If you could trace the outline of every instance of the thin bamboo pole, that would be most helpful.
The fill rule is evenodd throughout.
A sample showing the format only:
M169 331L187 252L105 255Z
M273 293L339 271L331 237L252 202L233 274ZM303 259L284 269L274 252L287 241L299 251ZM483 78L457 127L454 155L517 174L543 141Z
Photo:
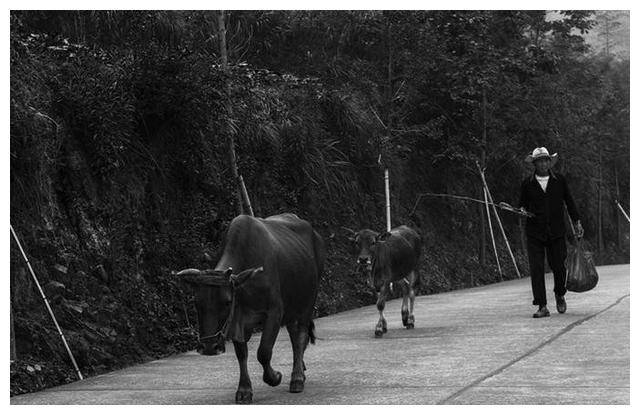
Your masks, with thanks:
M516 261L507 238L499 216L497 210L493 204L493 200L489 189L487 185L483 170L481 169L480 164L476 162L480 175L490 203L493 207L493 211L500 229L502 235L513 263L518 278L521 278L521 275L518 269Z
M483 205L485 204L484 200L477 199L469 197L456 195L435 193L419 193L418 197L410 214L411 215L415 212L420 201L423 196L443 197L475 202ZM497 204L493 203L489 203L489 205L508 211L521 216L530 217L534 215L521 209L517 209L505 203Z
M486 189L485 190L483 186L486 211L489 227L492 244L499 273L500 277L500 280L502 280L502 274L501 267L499 259L495 240L493 230L491 216L488 201Z
M252 207L246 187L242 175L240 175L239 178L240 185L243 197L248 208L250 216L254 216L254 213Z
M386 216L387 232L391 232L391 221L390 200L389 177L389 173L388 169L385 169L384 175L385 183L385 189L386 211Z
M630 218L620 204L616 199L616 204L617 206L623 214L624 216L628 221L630 224Z
M11 224L10 229L13 236L20 250L25 261L42 298L60 336L68 354L80 380L83 380L83 377L79 369L75 359L70 349L58 323L46 297L32 268L29 260L26 255L14 230Z

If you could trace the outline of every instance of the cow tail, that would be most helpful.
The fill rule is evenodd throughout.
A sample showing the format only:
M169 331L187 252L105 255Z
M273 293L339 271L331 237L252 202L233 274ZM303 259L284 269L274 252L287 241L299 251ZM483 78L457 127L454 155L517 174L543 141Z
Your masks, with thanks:
M308 332L309 340L311 344L315 344L316 338L315 329L315 325L313 321L314 320L311 320L308 327Z
M418 266L415 270L415 275L414 290L418 291L421 288L422 284L419 267Z

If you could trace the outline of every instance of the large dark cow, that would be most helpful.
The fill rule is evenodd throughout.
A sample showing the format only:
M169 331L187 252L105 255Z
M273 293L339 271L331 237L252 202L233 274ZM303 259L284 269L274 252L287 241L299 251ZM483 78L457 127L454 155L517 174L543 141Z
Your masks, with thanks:
M413 312L415 299L415 289L419 280L419 274L418 270L422 241L418 233L412 229L404 225L392 229L390 232L379 233L369 229L365 229L355 232L350 230L353 234L352 240L356 245L359 252L357 265L364 270L378 294L377 307L380 313L379 320L375 328L375 337L381 337L387 330L387 324L383 314L386 299L392 284L402 288L403 298L401 312L403 325L408 329L413 328L415 320Z
M248 343L254 328L259 327L263 329L257 356L264 370L263 381L274 387L281 382L282 374L271 367L272 349L281 326L286 325L293 347L293 367L290 384L290 392L303 392L305 380L303 354L309 342L314 343L315 337L312 316L325 255L323 241L309 223L292 214L281 214L264 219L243 215L237 217L230 223L223 253L214 270L185 269L176 275L194 288L202 354L213 355L224 351L224 339L232 340L241 371L235 403L250 403L252 399L252 387L247 369Z

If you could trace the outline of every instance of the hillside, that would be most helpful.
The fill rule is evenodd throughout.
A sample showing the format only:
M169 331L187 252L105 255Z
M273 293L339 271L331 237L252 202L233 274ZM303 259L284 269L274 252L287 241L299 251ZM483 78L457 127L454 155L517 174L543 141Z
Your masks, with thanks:
M562 155L557 169L569 178L585 225L587 242L600 264L629 261L629 229L617 213L614 198L629 207L629 62L588 56L583 44L569 35L573 26L583 24L585 16L576 16L540 37L537 48L530 47L531 26L544 23L537 14L486 12L234 12L229 15L231 73L225 74L210 43L217 30L211 12L34 12L11 13L11 96L10 105L11 219L80 366L86 376L195 348L197 337L193 299L171 278L171 270L209 266L218 259L228 224L237 213L227 145L230 133L235 138L239 170L244 177L257 217L290 211L310 221L325 240L329 254L316 306L317 317L375 302L375 297L354 267L355 253L341 227L384 229L384 184L379 160L391 170L392 223L416 227L424 238L420 294L429 294L517 277L496 230L504 276L497 275L483 205L442 198L418 197L427 192L481 196L476 160L484 164L494 200L517 204L521 179L531 172L522 159L533 147L543 144ZM63 347L17 248L12 241L10 256L11 296L17 356L11 367L11 395L18 394L76 379ZM522 235L516 216L505 213L502 218L523 275L528 275Z

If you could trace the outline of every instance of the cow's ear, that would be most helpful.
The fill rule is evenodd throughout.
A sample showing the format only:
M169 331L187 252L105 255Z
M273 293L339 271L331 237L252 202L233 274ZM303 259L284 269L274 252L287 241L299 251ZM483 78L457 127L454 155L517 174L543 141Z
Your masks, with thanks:
M233 275L233 271L232 267L229 267L225 272L225 274L224 275L227 280L230 280L232 275Z
M386 231L385 232L379 233L376 237L376 242L383 241L384 241L391 235L390 232Z
M238 287L245 283L248 280L264 271L264 269L261 265L261 267L248 269L236 275L231 275L230 280L233 287Z

